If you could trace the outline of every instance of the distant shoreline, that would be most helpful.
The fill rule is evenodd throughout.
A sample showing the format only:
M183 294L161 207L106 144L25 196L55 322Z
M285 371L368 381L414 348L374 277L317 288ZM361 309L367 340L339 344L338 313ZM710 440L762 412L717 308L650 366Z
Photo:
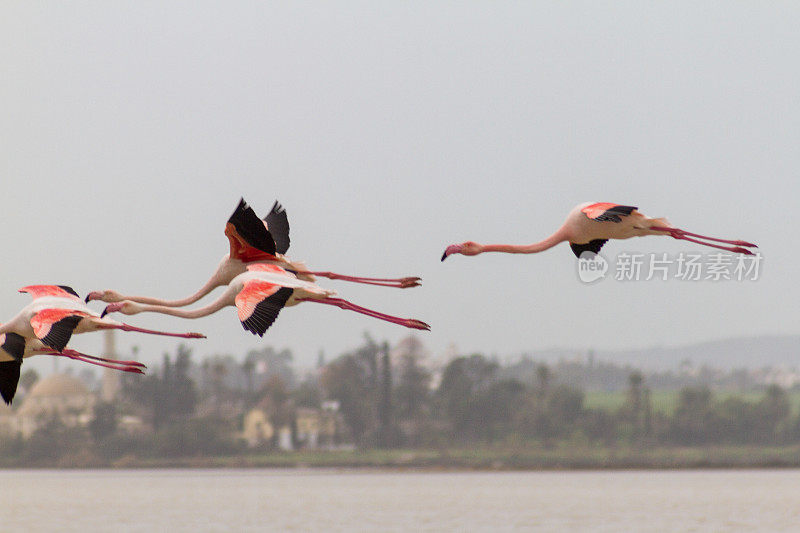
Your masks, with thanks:
M240 469L344 469L424 471L558 471L581 470L647 470L800 468L800 445L779 447L717 446L713 447L635 448L495 449L400 450L324 451L275 452L256 455L168 458L152 458L127 456L111 461L93 455L65 456L55 461L0 461L0 469L54 468L59 469L153 469L166 468L189 469L223 468Z

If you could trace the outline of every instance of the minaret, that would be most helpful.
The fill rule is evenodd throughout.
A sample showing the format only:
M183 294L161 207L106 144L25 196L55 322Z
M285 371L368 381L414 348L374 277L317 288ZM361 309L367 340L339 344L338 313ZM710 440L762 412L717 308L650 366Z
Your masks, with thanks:
M103 372L101 395L103 401L108 402L115 401L121 388L120 372L106 367ZM103 357L116 359L115 336L114 330L110 329L104 331L104 344Z

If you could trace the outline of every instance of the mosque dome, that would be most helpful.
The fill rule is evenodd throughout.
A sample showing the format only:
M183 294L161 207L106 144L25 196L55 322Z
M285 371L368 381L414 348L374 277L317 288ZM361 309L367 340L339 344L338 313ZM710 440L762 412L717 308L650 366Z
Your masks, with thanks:
M85 384L79 379L73 376L65 374L53 374L42 379L35 383L24 399L24 402L19 411L20 416L35 415L43 411L62 410L66 408L85 408L92 404L93 396Z
M79 379L73 376L66 374L53 374L38 381L34 384L27 397L65 396L74 395L88 395L89 391L85 384Z

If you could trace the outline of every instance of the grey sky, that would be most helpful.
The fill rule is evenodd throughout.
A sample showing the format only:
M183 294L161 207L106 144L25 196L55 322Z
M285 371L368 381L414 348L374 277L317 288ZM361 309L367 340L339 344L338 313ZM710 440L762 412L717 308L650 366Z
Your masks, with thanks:
M796 3L398 2L168 2L15 2L0 6L0 178L4 200L1 320L7 320L30 300L15 290L30 283L69 283L80 293L108 287L135 294L175 298L190 294L208 278L228 246L222 228L241 195L261 214L278 198L288 210L292 229L291 256L317 269L376 276L421 275L424 287L402 291L320 280L346 298L384 312L426 320L434 331L419 336L437 354L454 342L460 350L504 354L557 346L622 348L771 333L799 333L797 228L800 156L800 8ZM445 244L463 241L530 243L551 234L572 206L585 200L632 204L692 231L758 242L764 255L762 278L756 282L603 282L588 287L577 280L573 255L565 244L537 256L486 255L438 262ZM196 322L156 315L125 317L133 325L207 333L209 340L193 342L196 354L240 353L263 344L292 348L301 364L311 362L322 347L330 358L360 342L362 331L394 341L408 334L404 328L328 307L307 304L285 310L263 340L243 332L232 308ZM610 242L604 253L699 251L700 247L663 238ZM139 344L146 362L177 345L171 339L120 334L121 351ZM103 345L99 336L76 336L73 347L97 354Z

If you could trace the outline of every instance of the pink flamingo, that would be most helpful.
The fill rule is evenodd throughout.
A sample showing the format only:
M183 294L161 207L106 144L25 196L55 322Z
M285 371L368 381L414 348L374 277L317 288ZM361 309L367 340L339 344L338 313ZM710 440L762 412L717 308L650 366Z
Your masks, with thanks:
M608 203L584 203L572 208L563 225L550 236L539 242L527 245L515 245L499 244L483 245L471 241L448 246L441 257L442 262L450 255L459 254L471 256L486 252L525 253L537 253L548 249L564 241L568 241L574 254L578 257L587 250L596 254L609 239L626 239L637 236L656 235L664 235L732 252L753 255L746 247L758 247L754 244L739 240L727 240L710 237L693 233L674 227L664 218L650 218L638 212L637 207ZM728 244L733 246L724 246L705 241Z
M73 333L77 334L106 329L114 329L185 338L206 338L200 333L171 333L140 328L101 317L98 313L87 307L72 288L62 285L31 285L18 290L31 294L34 300L8 322L0 326L0 334L15 333L26 339L38 339L45 346L59 353L63 352Z
M430 330L430 326L418 320L399 318L359 306L340 298L334 298L335 292L324 289L312 282L300 279L292 273L276 265L260 263L247 265L246 272L235 277L220 298L205 307L189 310L130 301L114 302L107 305L101 316L114 312L131 315L143 312L156 312L184 318L197 318L210 315L227 306L235 306L238 311L238 317L244 329L260 336L273 324L282 308L295 305L301 302L313 302L331 305L404 326L413 329Z
M38 339L28 339L14 332L0 334L0 395L7 404L11 404L16 392L23 359L37 355L43 355L62 356L108 368L127 372L143 374L145 365L137 361L130 361L110 359L88 355L69 349L59 352L45 345Z
M390 278L371 278L347 276L330 272L316 272L308 271L303 263L290 261L285 255L290 245L288 217L284 208L276 201L267 215L262 221L242 198L226 224L225 233L229 241L230 251L225 255L212 276L202 287L191 296L177 300L168 300L139 296L126 296L116 291L110 290L89 292L85 301L99 300L110 303L126 300L140 303L170 307L182 307L196 302L216 288L227 285L237 276L245 272L247 264L258 263L266 263L275 264L295 273L299 278L314 282L314 276L346 281L399 288L407 288L420 285L420 277Z

